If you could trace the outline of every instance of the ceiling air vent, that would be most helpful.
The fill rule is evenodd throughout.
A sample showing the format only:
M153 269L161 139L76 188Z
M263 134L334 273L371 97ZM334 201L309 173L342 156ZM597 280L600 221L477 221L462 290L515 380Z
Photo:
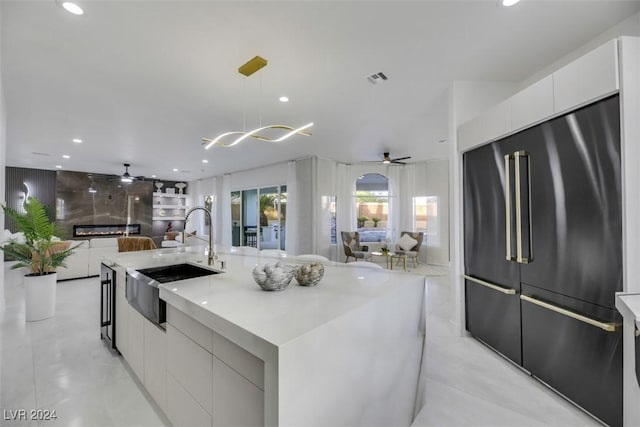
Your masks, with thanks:
M366 77L367 80L372 84L376 85L388 80L387 76L382 72L377 72L379 73L376 73Z
M50 154L46 153L36 152L32 152L33 155L46 156L51 156Z

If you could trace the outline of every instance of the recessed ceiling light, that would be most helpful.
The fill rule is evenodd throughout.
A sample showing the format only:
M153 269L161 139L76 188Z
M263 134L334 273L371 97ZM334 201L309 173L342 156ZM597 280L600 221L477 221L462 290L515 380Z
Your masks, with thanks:
M279 99L280 102L285 103L289 101L289 98L286 96L281 96Z
M179 169L175 168L171 169L174 171L172 172L178 172Z
M81 143L84 141L81 139L74 138L72 141L75 143Z
M506 7L509 7L514 5L518 3L521 0L502 0L502 5Z
M150 176L153 178L156 178L157 176L155 174Z
M61 165L57 165L55 166L57 169L61 169L63 167Z
M207 163L210 162L206 159L203 159L202 162L203 163Z
M66 159L70 159L70 155L64 154L63 153L62 158Z
M76 4L71 2L66 1L62 3L62 7L69 12L76 15L83 15L84 12L82 8Z

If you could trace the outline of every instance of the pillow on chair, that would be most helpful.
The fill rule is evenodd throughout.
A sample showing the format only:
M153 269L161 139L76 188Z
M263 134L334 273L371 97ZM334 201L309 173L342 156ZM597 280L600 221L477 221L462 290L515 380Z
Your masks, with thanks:
M417 240L413 238L408 234L405 234L398 240L397 245L404 251L410 251L418 242Z

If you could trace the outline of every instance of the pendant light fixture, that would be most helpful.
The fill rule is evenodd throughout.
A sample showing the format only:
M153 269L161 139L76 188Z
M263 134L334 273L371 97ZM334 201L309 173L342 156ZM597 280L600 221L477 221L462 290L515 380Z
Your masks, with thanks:
M250 137L267 142L281 142L296 134L304 136L310 136L311 134L305 130L313 126L313 121L297 128L286 125L274 125L262 126L261 122L259 127L250 131L235 131L225 132L213 139L207 138L202 138L202 143L206 150L217 144L223 147L230 147L235 145ZM268 64L266 59L256 56L238 68L238 72L246 77L250 76L264 67ZM272 129L288 131L278 138L272 138L260 135L260 132ZM227 138L232 136L236 138Z

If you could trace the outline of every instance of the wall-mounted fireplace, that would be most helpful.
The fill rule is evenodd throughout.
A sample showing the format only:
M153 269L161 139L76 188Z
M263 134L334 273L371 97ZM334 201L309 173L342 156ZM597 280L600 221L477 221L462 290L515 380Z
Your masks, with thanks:
M129 235L137 235L141 234L141 224L110 224L106 225L73 225L73 237L100 237Z

